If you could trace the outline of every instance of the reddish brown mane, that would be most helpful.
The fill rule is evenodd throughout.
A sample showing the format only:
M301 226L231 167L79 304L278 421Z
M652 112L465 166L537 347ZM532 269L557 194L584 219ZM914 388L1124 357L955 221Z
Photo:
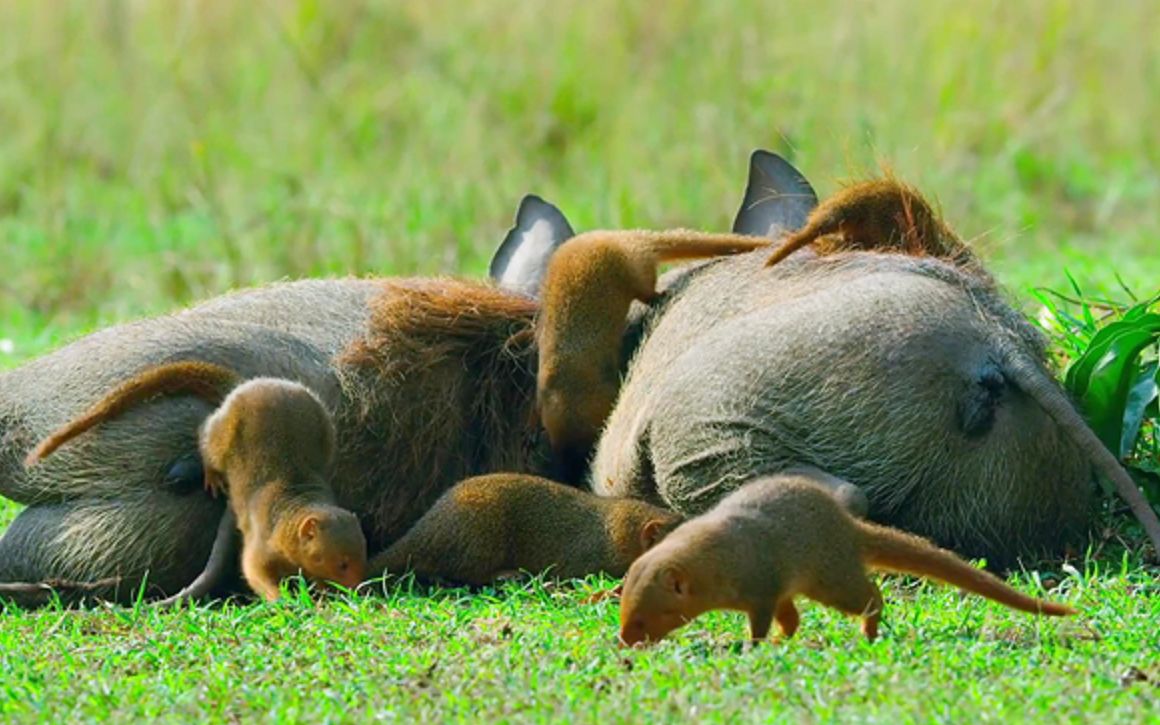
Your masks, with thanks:
M539 306L535 300L505 291L488 284L448 278L414 278L383 281L383 292L370 301L371 311L367 334L350 345L340 358L339 363L358 365L382 361L385 346L421 344L425 351L433 344L443 347L472 347L504 337L512 354L528 353L532 343L532 321Z
M371 300L367 332L349 345L335 360L346 403L336 414L343 422L338 429L362 431L339 446L358 446L344 451L339 458L358 462L357 473L366 492L385 486L384 481L406 481L407 499L385 497L372 513L378 528L398 535L450 485L473 474L502 470L529 470L536 427L533 415L536 365L533 322L538 306L534 300L481 283L452 279L407 279L383 281L382 292Z

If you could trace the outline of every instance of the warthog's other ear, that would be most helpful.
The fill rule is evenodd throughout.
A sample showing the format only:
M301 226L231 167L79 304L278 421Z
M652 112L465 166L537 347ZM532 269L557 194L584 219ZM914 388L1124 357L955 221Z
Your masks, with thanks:
M743 201L733 224L734 233L778 239L804 226L809 214L818 202L815 191L802 173L782 157L774 153L759 149L751 153L748 181Z
M490 263L489 274L501 287L538 298L539 288L547 269L549 260L557 248L574 235L574 231L562 213L557 207L537 196L529 194L522 199L518 208L514 226L509 230Z

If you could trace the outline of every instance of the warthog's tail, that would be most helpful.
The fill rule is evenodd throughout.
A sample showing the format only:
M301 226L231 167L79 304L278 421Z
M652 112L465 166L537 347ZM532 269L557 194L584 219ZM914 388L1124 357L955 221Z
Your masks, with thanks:
M1009 381L1038 403L1076 445L1092 462L1095 468L1112 482L1120 496L1125 500L1143 527L1156 552L1160 555L1160 519L1123 466L1089 427L1046 372L1023 354L1010 347L1003 347L1006 352L1000 368Z

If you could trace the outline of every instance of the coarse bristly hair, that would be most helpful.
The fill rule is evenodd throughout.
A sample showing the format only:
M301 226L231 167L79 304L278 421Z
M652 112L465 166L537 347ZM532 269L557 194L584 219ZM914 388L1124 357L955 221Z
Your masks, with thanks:
M381 292L371 299L367 332L348 346L335 361L345 401L336 413L340 435L339 462L350 466L335 478L347 481L353 490L340 493L373 503L365 510L376 533L390 541L398 536L452 484L471 475L498 470L533 470L541 463L533 408L536 358L532 323L538 306L534 300L487 284L453 279L408 279L384 281Z

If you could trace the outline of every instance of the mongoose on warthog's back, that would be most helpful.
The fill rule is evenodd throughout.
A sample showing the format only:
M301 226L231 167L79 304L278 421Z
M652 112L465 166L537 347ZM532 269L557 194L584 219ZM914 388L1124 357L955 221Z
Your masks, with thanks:
M187 360L148 369L119 385L82 415L58 429L33 450L26 462L32 465L78 435L157 395L187 394L221 405L202 425L199 444L207 490L228 492L232 516L243 535L242 572L252 589L270 601L279 596L279 581L300 571L309 579L321 582L332 581L352 588L362 581L366 562L366 544L356 516L334 505L333 494L327 481L335 449L333 422L318 398L300 383L270 378L259 378L243 382L234 370L208 363ZM222 522L205 573L177 597L204 595L219 585L234 543L230 525Z
M898 251L913 256L932 256L949 260L956 264L977 266L977 260L972 252L942 220L926 199L915 189L891 178L855 183L839 191L824 201L811 213L805 226L784 239L765 263L772 266L802 247L812 244L823 255L848 250Z
M433 577L475 585L485 584L504 574L516 572L547 573L560 578L572 578L600 572L621 577L634 559L657 542L683 519L679 514L636 500L601 497L535 476L501 473L469 478L447 491L401 540L370 561L368 572L399 574L408 569L421 577Z
M875 640L884 603L876 585L867 578L866 568L932 577L1022 611L1057 616L1075 613L1070 607L1025 596L995 577L920 538L894 529L860 521L845 511L832 494L809 475L781 475L744 484L707 513L685 523L631 565L622 587L620 640L627 645L658 640L704 612L719 609L739 610L748 614L752 640L764 640L775 618L786 638L793 636L800 621L793 600L799 594L849 614L863 617L863 634Z
M656 297L657 267L661 262L733 254L768 246L764 239L732 234L709 234L687 230L656 231L591 231L571 238L558 249L549 263L543 285L543 304L537 324L538 363L537 400L541 421L557 456L585 460L614 402L620 385L621 340L630 306L634 300L650 302Z

